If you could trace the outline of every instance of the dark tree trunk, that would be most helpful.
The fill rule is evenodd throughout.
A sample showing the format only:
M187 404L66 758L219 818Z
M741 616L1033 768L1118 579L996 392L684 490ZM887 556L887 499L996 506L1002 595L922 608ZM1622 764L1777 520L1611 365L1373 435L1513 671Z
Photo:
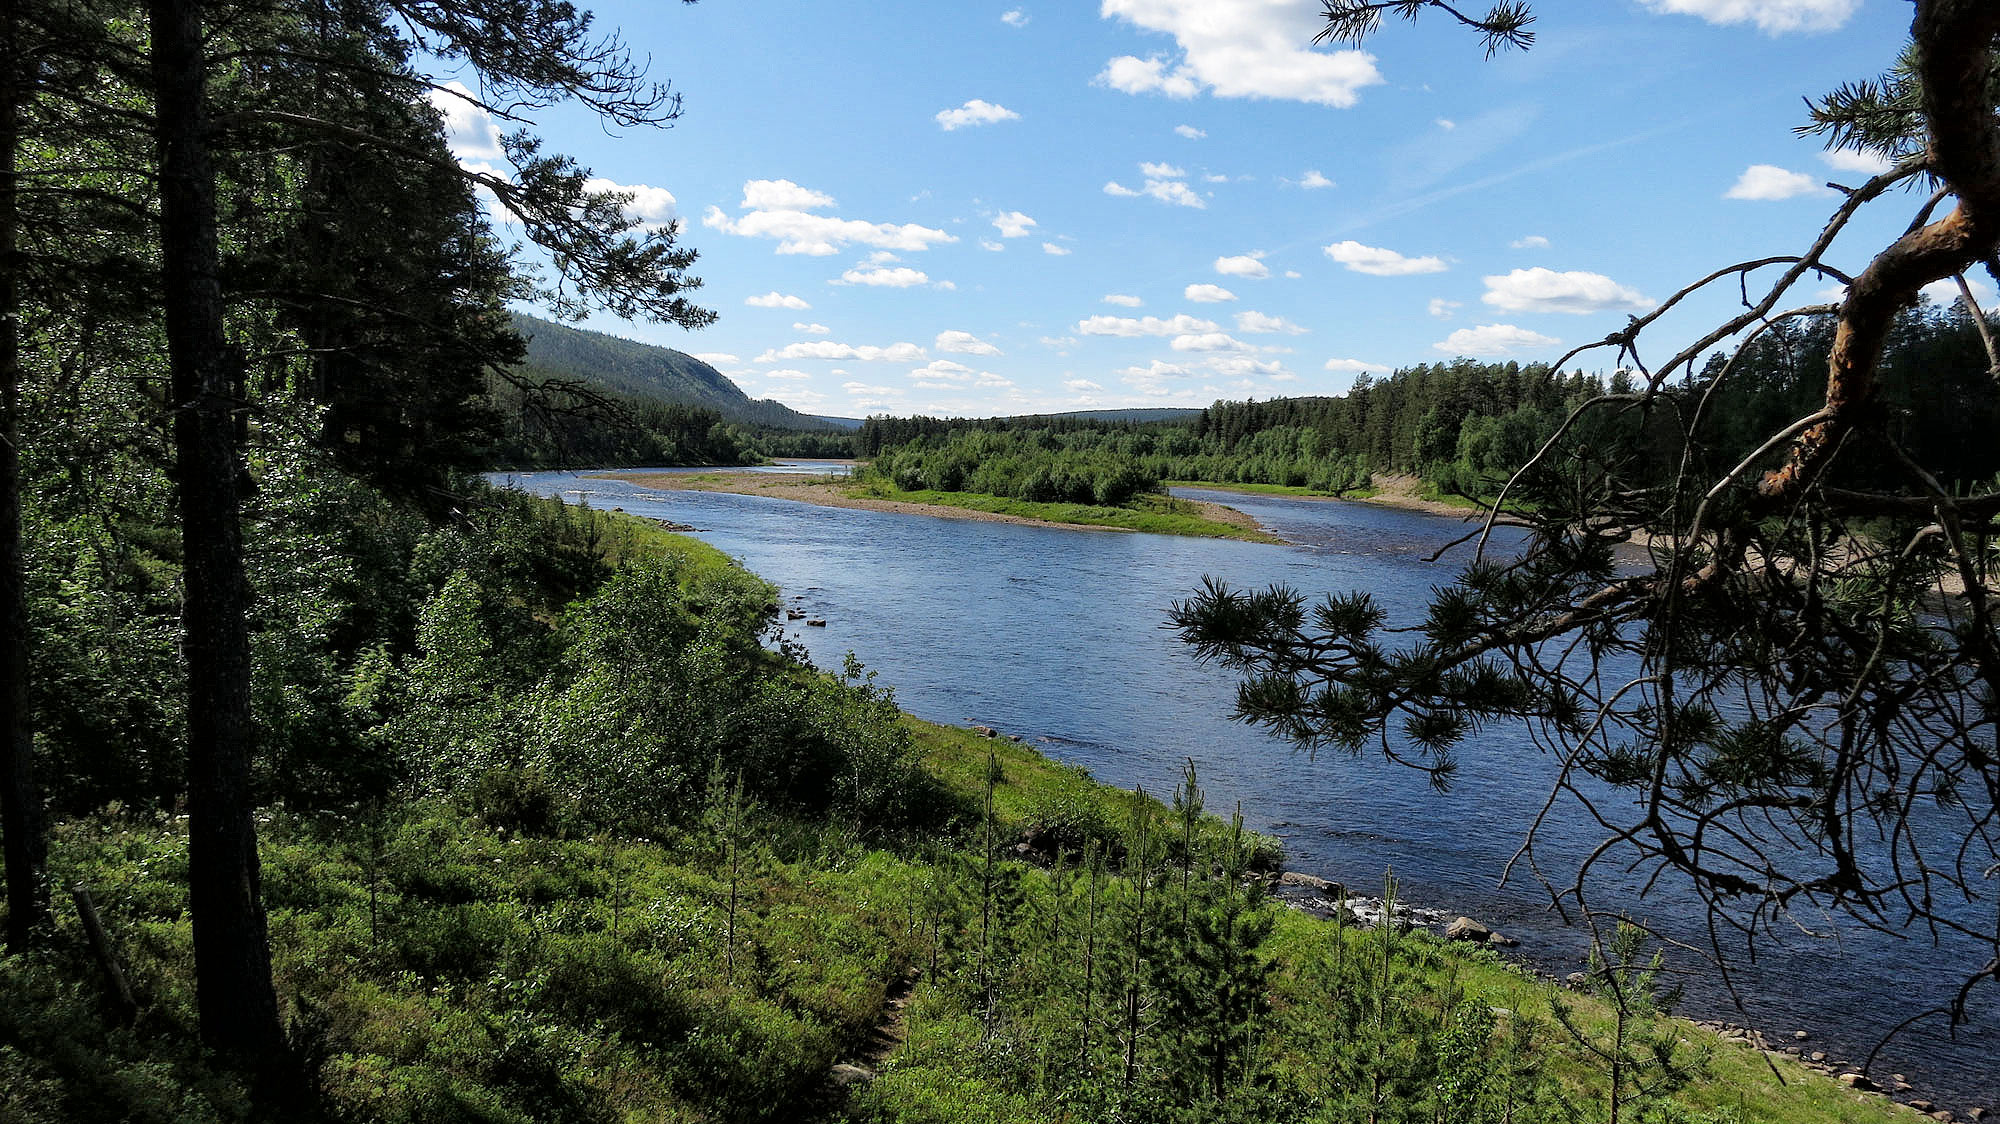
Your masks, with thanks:
M20 381L18 155L23 106L28 83L18 7L9 0L0 13L0 830L4 830L4 861L8 917L6 947L17 952L26 949L32 930L46 917L48 904L43 868L45 852L40 795L34 772L28 689L27 624L21 539L18 435Z
M251 723L246 580L238 497L239 452L219 279L215 173L209 146L202 0L150 0L150 13L160 169L164 311L174 405L173 435L185 558L183 640L188 676L188 748L189 876L200 1031L205 1044L264 1074L276 1073L285 1048L272 980L249 778Z

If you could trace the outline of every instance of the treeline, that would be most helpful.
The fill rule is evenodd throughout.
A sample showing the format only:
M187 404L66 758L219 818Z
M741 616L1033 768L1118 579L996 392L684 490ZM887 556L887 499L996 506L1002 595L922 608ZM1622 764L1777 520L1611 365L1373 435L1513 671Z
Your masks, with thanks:
M876 455L869 470L904 490L967 491L1043 503L1069 503L1114 506L1125 504L1141 493L1159 491L1161 482L1134 459L1102 445L1100 433L1082 428L1063 433L1046 429L1004 431L981 429L951 432L941 440L920 436Z
M1059 476L1063 465L1089 461L1100 478L1279 485L1336 493L1367 487L1375 474L1414 475L1438 492L1488 498L1566 425L1554 462L1567 469L1587 462L1631 485L1657 486L1684 460L1722 472L1750 453L1764 437L1820 406L1834 321L1821 317L1775 322L1736 356L1714 355L1698 376L1669 387L1641 409L1599 408L1569 420L1585 401L1635 394L1635 378L1623 370L1606 377L1533 364L1454 361L1403 368L1381 378L1362 376L1347 395L1216 403L1189 421L1107 422L1074 416L983 419L869 418L856 438L858 456L871 456L900 485L1021 496L1018 481ZM1990 392L1990 360L1978 329L1962 306L1910 308L1895 321L1881 375L1892 438L1905 450L1947 466L1951 485L1989 480L2000 470L2000 448L1980 437L2000 423L2000 409ZM1885 448L1857 448L1844 454L1835 479L1863 477L1892 469L1897 455Z

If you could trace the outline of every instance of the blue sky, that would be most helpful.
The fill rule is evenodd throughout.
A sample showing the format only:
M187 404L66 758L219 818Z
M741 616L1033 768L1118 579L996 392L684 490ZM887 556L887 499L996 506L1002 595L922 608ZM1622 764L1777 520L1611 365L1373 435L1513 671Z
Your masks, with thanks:
M683 117L667 131L612 131L571 110L538 119L545 141L636 196L632 207L650 222L679 221L718 323L698 332L598 317L585 326L702 355L750 393L818 414L991 415L1344 392L1357 374L1456 357L1550 361L1728 262L1804 250L1840 201L1824 181L1860 184L1872 171L1793 135L1808 96L1881 72L1905 41L1911 6L1902 0L1539 0L1535 47L1486 61L1476 38L1437 16L1389 24L1360 51L1312 47L1317 0L1103 0L1102 4L763 0L619 0L590 7L685 98ZM1922 199L1895 192L1837 241L1829 262L1852 273L1906 225ZM1640 354L1656 363L1737 306L1733 284L1660 321ZM458 107L448 114L461 160L490 161L488 124ZM1810 280L1785 305L1825 300L1825 283ZM1571 365L1608 371L1608 351Z

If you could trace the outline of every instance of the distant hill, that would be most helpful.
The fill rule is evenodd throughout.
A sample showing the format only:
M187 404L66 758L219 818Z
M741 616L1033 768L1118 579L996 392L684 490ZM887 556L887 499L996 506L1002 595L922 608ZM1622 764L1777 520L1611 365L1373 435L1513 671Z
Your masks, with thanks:
M851 432L859 430L863 424L862 419L830 416L816 416L816 420L823 422L842 430Z
M1201 408L1132 408L1134 409L1089 410L1030 416L1034 418L1043 418L1121 423L1173 422L1190 420L1204 412Z
M514 327L529 342L525 368L530 375L584 380L631 398L701 406L717 411L727 420L748 425L810 431L855 428L843 424L844 419L824 419L804 414L771 400L753 400L711 365L677 350L627 340L597 332L573 328L515 312Z

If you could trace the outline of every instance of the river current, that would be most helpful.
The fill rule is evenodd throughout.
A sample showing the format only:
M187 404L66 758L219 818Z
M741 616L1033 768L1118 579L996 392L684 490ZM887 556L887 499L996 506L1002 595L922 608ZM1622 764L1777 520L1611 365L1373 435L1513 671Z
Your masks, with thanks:
M1518 730L1489 728L1462 749L1459 774L1446 794L1377 754L1304 756L1260 731L1229 721L1235 682L1225 671L1198 663L1165 626L1167 609L1211 575L1246 588L1284 582L1308 594L1368 589L1395 619L1410 620L1465 559L1463 550L1433 564L1424 559L1468 528L1457 519L1364 504L1180 490L1176 494L1230 504L1297 546L1065 529L821 507L788 500L693 491L657 491L582 474L540 473L492 478L525 490L692 525L698 534L780 588L784 603L828 624L789 630L819 666L837 669L850 651L892 688L902 709L937 722L994 726L1111 784L1170 794L1187 759L1195 763L1210 810L1225 813L1240 801L1248 825L1282 839L1289 864L1374 895L1392 869L1406 901L1470 915L1521 941L1521 957L1559 976L1580 967L1588 939L1549 909L1549 894L1531 874L1500 877L1545 800L1556 765ZM1977 949L1963 943L1940 951L1925 934L1899 938L1813 917L1832 937L1791 936L1784 947L1737 960L1738 1011L1714 974L1681 955L1691 973L1681 1014L1743 1022L1788 1041L1794 1028L1810 1031L1805 1048L1859 1063L1895 1023L1950 998ZM1953 1106L2000 1104L2000 985L1975 993L1976 1019L1948 1039L1941 1019L1927 1019L1884 1045L1872 1073L1903 1072L1931 1099ZM1693 944L1706 941L1703 917L1686 893L1668 884L1642 898L1612 878L1593 890L1593 906L1622 908ZM1599 836L1579 815L1557 816L1537 850L1562 885Z

